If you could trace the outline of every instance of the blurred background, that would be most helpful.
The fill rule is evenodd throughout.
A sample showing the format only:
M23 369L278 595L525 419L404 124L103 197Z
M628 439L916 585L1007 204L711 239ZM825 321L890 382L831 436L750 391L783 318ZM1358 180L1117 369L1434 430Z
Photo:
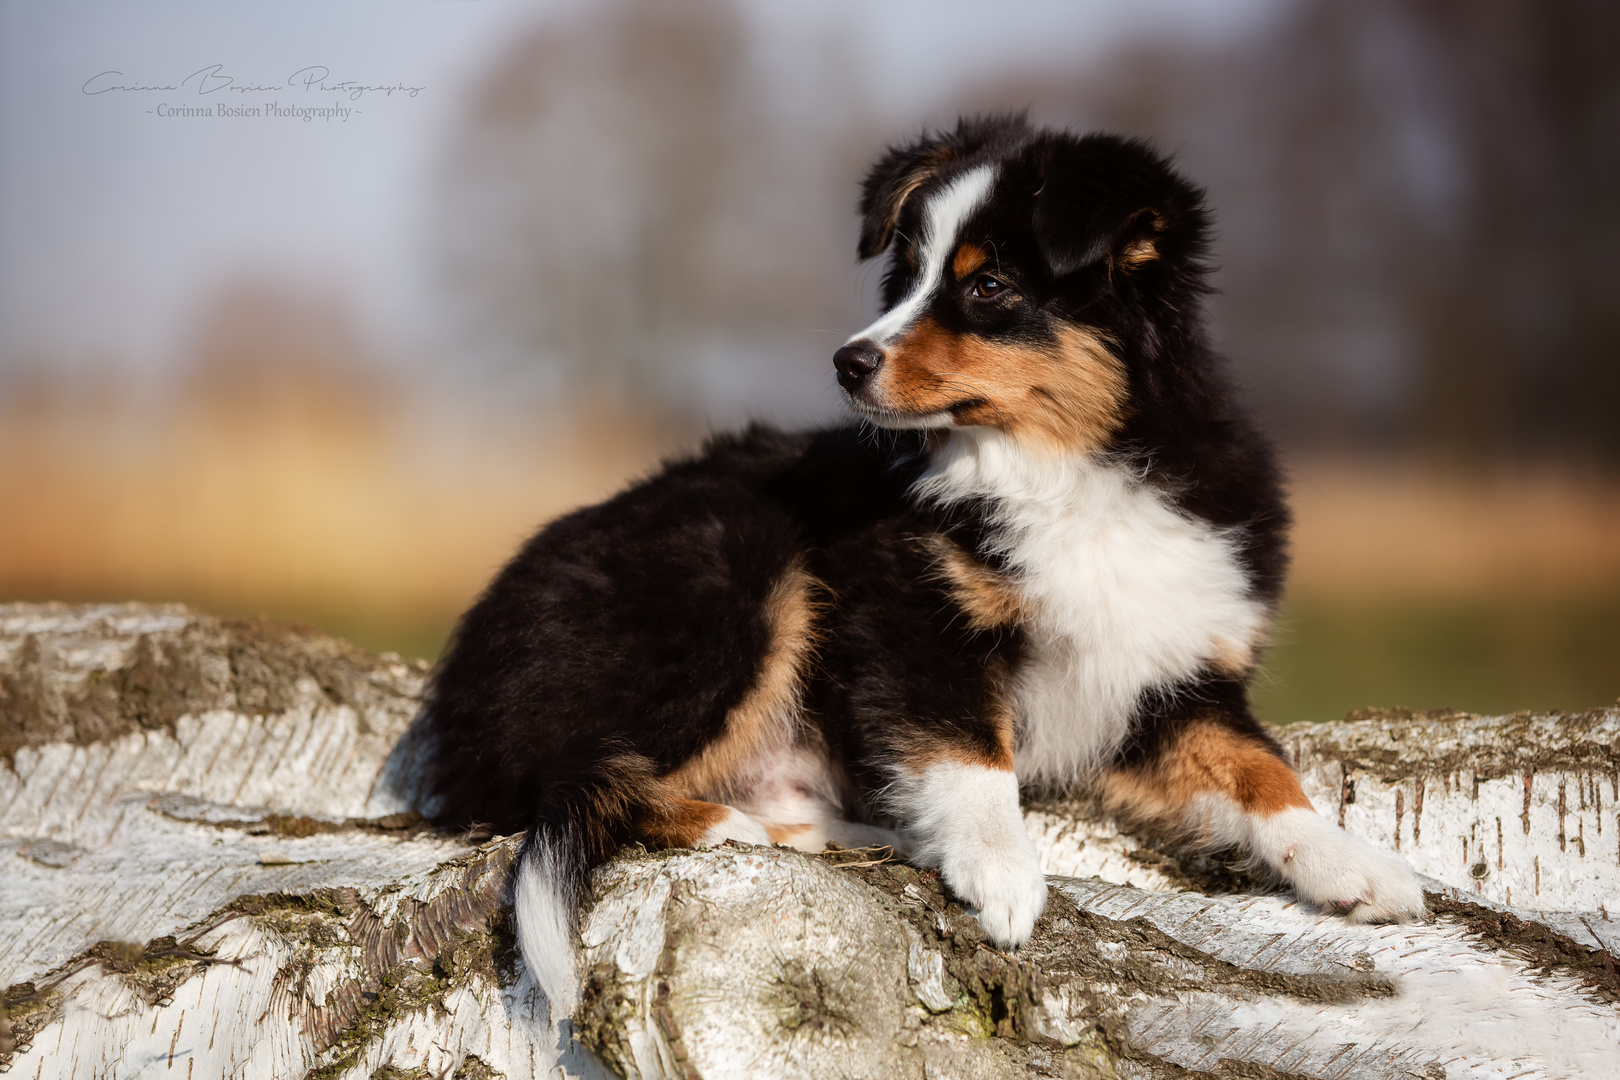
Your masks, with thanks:
M302 620L406 656L435 657L460 611L526 534L561 511L600 498L715 427L757 417L798 426L839 416L829 353L873 315L877 272L854 264L856 183L882 146L970 111L1027 107L1037 121L1147 135L1207 187L1219 221L1214 329L1253 405L1285 447L1298 519L1295 571L1258 700L1267 720L1331 719L1364 705L1503 710L1607 705L1620 695L1620 12L1610 0L1156 0L1127 4L688 0L155 3L0 1L0 599L183 599L214 611Z

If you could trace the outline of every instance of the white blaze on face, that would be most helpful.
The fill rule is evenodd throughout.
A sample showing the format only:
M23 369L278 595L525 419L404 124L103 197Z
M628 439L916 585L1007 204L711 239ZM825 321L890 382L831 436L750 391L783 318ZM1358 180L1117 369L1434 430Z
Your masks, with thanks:
M848 343L863 340L881 347L891 342L912 325L935 293L944 278L945 268L957 244L957 235L965 220L987 200L998 174L995 165L985 165L970 170L930 197L924 213L925 228L920 255L922 268L910 292L893 308L868 327L850 338Z

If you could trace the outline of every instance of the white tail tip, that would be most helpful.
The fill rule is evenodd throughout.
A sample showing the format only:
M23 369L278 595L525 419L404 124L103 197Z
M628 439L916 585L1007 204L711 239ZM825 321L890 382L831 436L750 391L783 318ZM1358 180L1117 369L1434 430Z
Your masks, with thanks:
M514 893L517 938L525 965L546 998L553 1022L557 1022L572 1014L580 993L576 957L576 898L566 871L566 863L543 833L535 838L519 866Z

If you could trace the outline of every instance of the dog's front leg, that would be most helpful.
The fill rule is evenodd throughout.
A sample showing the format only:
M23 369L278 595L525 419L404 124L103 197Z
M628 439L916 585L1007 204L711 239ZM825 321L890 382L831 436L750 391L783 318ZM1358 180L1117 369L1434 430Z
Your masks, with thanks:
M990 939L1002 948L1015 948L1027 940L1047 900L1046 882L1020 810L1018 784L1009 759L1005 767L936 753L921 761L904 762L897 767L897 782L891 790L891 805L903 823L912 860L938 869L948 889L971 906Z
M1399 855L1378 849L1318 814L1301 788L1297 775L1254 724L1214 714L1191 722L1144 759L1118 765L1103 776L1103 790L1112 809L1122 817L1165 825L1207 850L1235 847L1244 851L1256 867L1292 888L1300 900L1342 912L1354 922L1398 922L1421 918L1426 912L1423 889Z

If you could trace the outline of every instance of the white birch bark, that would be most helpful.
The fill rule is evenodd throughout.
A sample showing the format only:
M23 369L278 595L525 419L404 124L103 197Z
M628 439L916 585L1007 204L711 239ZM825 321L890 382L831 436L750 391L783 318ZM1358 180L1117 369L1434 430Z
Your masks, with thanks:
M475 842L426 830L410 813L409 725L424 672L313 633L211 619L180 607L0 605L0 979L8 1009L0 1027L0 1069L22 1077L469 1077L997 1077L1605 1077L1620 1074L1620 911L1620 711L1496 718L1388 714L1279 732L1318 807L1352 831L1400 850L1429 881L1437 917L1421 927L1355 927L1268 893L1217 863L1181 860L1094 817L1082 801L1035 804L1026 814L1055 890L1033 941L1013 956L995 951L931 875L852 852L814 858L771 848L626 855L600 872L582 918L585 1000L575 1018L551 1018L513 950L503 894L516 839Z

